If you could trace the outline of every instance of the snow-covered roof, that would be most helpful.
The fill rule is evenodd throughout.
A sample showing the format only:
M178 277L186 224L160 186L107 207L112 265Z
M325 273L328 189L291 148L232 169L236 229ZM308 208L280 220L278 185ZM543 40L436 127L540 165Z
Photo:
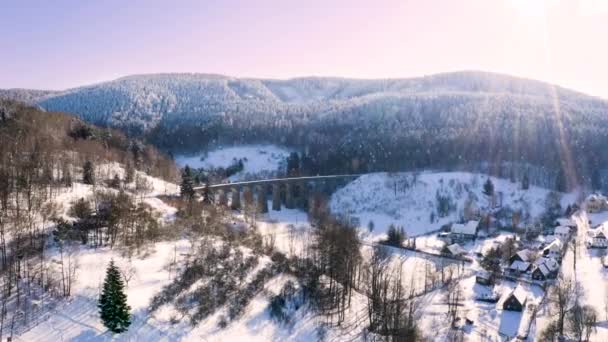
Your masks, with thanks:
M540 270L543 274L543 275L547 276L551 273L556 271L559 269L559 265L557 261L555 260L556 259L543 257L544 258L539 258L536 262L536 269Z
M605 201L608 199L604 196L599 194L592 194L587 197L587 201Z
M606 239L606 235L603 230L602 228L594 230L589 230L588 233L589 236L593 238L600 239Z
M527 292L523 287L518 285L511 294L513 296L521 303L523 304L526 302L527 296Z
M559 268L559 264L554 258L548 257L541 257L543 258L539 258L536 263L538 265L545 265L549 270L554 271L558 270Z
M530 260L531 255L533 252L528 249L524 249L517 252L516 255L518 255L522 261L527 262Z
M548 250L556 252L561 252L563 245L560 239L558 238L557 238L544 248L546 249L544 250Z
M453 233L471 235L475 235L477 230L478 225L479 221L475 221L471 220L473 221L469 221L465 224L456 223L452 224L451 228L451 232Z
M511 264L509 268L512 270L516 270L522 272L526 271L530 266L530 263L526 262L521 262L523 261L516 260Z
M542 264L538 266L537 267L536 269L540 271L544 276L548 276L551 272L547 267L546 265Z
M566 226L559 226L555 228L554 233L554 234L559 235L566 235L570 234L570 228Z
M466 250L465 250L458 244L457 243L447 246L447 248L452 255L457 255L466 254Z

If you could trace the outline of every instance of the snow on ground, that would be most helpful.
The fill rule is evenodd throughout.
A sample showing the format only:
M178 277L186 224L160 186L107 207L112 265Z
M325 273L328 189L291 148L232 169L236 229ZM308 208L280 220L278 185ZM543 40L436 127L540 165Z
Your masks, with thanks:
M230 177L231 181L247 179L251 175L278 171L290 153L288 149L274 145L243 145L223 148L210 151L205 154L192 156L182 155L176 156L175 160L178 165L183 166L188 165L194 168L216 168L220 167L225 168L233 164L237 160L242 159L244 164L244 170Z
M386 234L386 230L390 224L402 226L410 236L423 234L438 230L442 226L449 223L460 221L467 199L471 199L478 208L488 207L489 199L483 193L483 184L488 177L484 175L464 172L426 172L417 174L413 173L376 173L364 175L339 190L332 196L330 204L332 212L358 218L362 229L367 230L368 222L373 221L375 227L371 234L373 238L378 239ZM521 210L533 219L541 215L545 209L545 200L549 190L531 185L528 190L522 190L519 183L513 183L505 179L490 177L494 185L498 203L516 210ZM437 194L449 195L455 207L447 216L439 218L437 207ZM576 194L563 194L562 207L575 202Z
M608 304L608 270L603 267L600 256L597 249L587 249L584 244L589 228L590 230L589 221L600 224L608 221L608 212L588 214L583 211L574 217L578 227L576 241L577 245L576 256L576 269L574 265L574 250L568 249L562 264L562 272L575 281L579 283L582 289L582 301L583 305L590 305L594 307L598 314L598 318L597 331L591 336L591 341L608 341L608 322L606 319Z
M128 341L145 340L160 340L162 336L162 331L147 323L147 312L146 308L151 298L165 285L169 283L175 274L174 268L168 267L169 262L181 260L190 247L187 240L180 240L173 242L163 242L155 244L148 254L142 257L124 257L118 251L107 248L91 249L83 249L77 253L78 266L77 279L72 290L72 299L62 303L51 312L46 315L47 319L22 335L17 337L16 341L68 341L113 340L111 334L107 332L99 317L97 303L100 288L104 278L107 265L112 258L123 271L131 267L136 270L132 278L129 282L127 291L128 301L133 313L132 325L128 332L120 335L120 340Z
M304 309L295 320L295 325L288 327L281 326L271 318L267 309L270 296L278 294L284 285L292 277L280 275L269 281L266 285L265 292L254 297L247 307L246 311L242 318L232 323L222 330L217 327L218 313L202 322L184 336L183 341L216 341L220 342L243 341L259 342L268 341L315 341L315 331L319 321Z
M280 211L275 211L270 209L268 213L259 218L257 225L258 231L264 236L275 238L275 247L280 251L289 255L296 255L303 250L310 239L310 225L307 217L307 213L299 209L288 209L283 207ZM270 200L267 207L272 208L272 204Z

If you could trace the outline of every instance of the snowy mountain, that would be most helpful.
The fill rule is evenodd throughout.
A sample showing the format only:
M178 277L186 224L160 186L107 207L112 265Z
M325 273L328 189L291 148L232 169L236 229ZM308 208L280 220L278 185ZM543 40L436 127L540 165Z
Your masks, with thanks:
M518 179L528 168L542 169L544 179L555 179L560 172L569 173L568 187L595 182L595 188L608 174L599 166L608 164L608 157L602 149L608 142L608 101L542 82L486 72L466 71L406 79L364 80L314 77L279 80L240 78L206 74L162 74L129 76L108 82L52 93L19 92L16 96L24 97L48 110L73 113L90 122L121 128L133 134L141 134L158 147L175 152L204 150L213 145L268 143L284 146L309 153L312 173L383 171L428 168L480 170L479 165L484 163L502 172L500 176L506 177L513 172ZM565 171L563 160L570 160Z
M122 127L132 126L145 130L153 128L163 119L173 119L184 120L214 116L224 113L235 113L264 112L268 114L289 113L295 115L312 115L320 112L345 110L350 107L361 107L368 103L391 103L397 98L410 98L414 96L440 96L444 94L458 94L463 97L466 93L481 94L491 97L501 94L505 96L547 98L556 96L562 101L585 101L598 104L602 101L565 89L540 82L491 73L472 71L440 74L418 78L402 79L369 80L313 77L282 80L239 78L210 74L157 74L128 76L113 81L56 92L14 89L0 91L0 97L8 97L29 102L34 102L49 110L62 111L77 114L92 122Z

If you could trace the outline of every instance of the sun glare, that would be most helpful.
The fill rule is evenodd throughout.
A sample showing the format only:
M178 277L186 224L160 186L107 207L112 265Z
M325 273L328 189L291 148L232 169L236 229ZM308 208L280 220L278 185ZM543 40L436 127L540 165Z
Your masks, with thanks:
M545 15L547 10L559 4L559 0L508 0L509 5L519 13L522 15L532 17L541 17Z

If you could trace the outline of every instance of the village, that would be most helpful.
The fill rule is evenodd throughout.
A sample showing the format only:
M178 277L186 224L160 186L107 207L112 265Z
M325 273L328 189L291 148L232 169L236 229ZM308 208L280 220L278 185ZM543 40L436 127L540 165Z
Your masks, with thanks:
M498 332L503 339L525 340L530 336L535 336L535 320L541 311L547 316L547 296L551 287L559 284L560 273L568 274L572 271L564 269L563 261L567 252L572 249L575 255L577 246L585 248L606 268L608 264L606 253L608 245L608 198L594 194L587 197L582 203L580 208L576 204L569 205L563 213L546 225L540 224L526 226L521 228L517 227L517 218L513 218L514 229L506 229L495 223L495 215L501 204L492 204L490 210L484 211L476 208L465 215L465 220L451 224L435 234L417 237L416 242L406 241L405 246L427 253L436 253L444 257L461 261L474 273L474 283L470 284L469 289L474 300L473 308L465 303L461 323L458 328L470 333L480 321L486 310L501 315ZM585 226L590 227L584 232L579 232L580 217L589 218Z

